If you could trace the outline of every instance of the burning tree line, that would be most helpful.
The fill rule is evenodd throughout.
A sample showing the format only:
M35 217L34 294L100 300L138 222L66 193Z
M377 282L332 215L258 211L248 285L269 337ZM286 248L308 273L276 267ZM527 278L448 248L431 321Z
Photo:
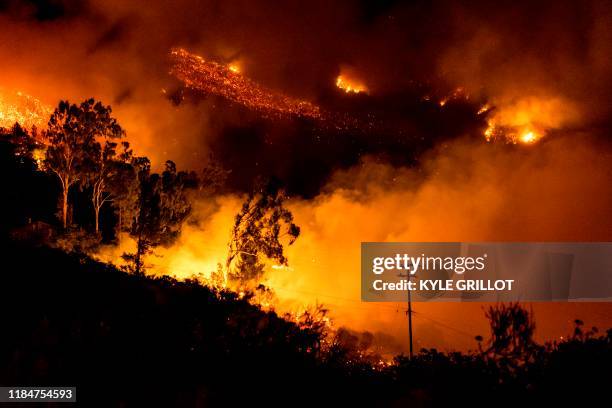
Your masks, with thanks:
M322 114L319 107L307 101L296 99L264 87L251 80L240 73L235 66L227 66L211 61L206 61L201 57L190 53L183 49L171 49L170 56L173 62L171 73L184 83L189 88L199 90L209 94L220 96L226 99L267 115L292 116L304 117L312 119L322 119Z
M161 173L152 172L149 158L134 155L129 143L124 140L126 133L112 114L112 108L92 99L88 99L79 104L61 101L50 117L47 128L40 133L35 127L29 133L18 124L4 132L16 146L15 155L36 162L37 168L57 179L60 189L58 211L61 231L55 243L65 249L92 250L103 241L101 213L104 209L112 210L114 217L114 241L120 241L122 233L127 233L136 243L136 251L122 255L126 271L141 274L146 270L145 257L157 246L171 244L179 235L183 224L191 213L193 200L211 197L220 192L228 173L211 157L208 164L199 175L193 171L179 171L173 161L167 161ZM283 206L285 195L279 183L261 181L248 196L236 218L231 233L225 266L213 277L217 285L227 286L230 279L242 282L257 280L263 272L262 257L273 259L282 264L287 265L282 243L285 237L291 245L299 235L299 227L293 223L293 214ZM74 192L87 195L92 208L93 230L89 231L82 225L76 225L72 216L76 203L70 201Z

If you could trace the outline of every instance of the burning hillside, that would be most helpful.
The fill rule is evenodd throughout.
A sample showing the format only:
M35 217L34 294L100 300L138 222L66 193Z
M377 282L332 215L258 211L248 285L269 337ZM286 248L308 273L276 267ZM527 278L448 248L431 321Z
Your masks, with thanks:
M34 127L43 128L47 123L52 112L52 108L44 104L36 98L20 91L8 91L0 88L0 127L9 128L17 122L23 127L28 129Z
M511 143L533 144L543 138L550 131L559 129L569 123L575 122L577 113L571 104L559 98L542 98L532 97L504 103L497 108L486 105L478 112L487 116L487 128L484 134L487 141L505 140Z
M362 80L358 79L358 75L355 70L349 67L343 66L340 73L336 79L336 87L345 92L345 93L352 94L367 93L368 89L366 85Z
M204 93L224 98L230 101L270 116L283 115L309 118L317 120L321 118L320 108L310 102L291 97L264 87L253 81L241 73L237 65L223 65L213 61L208 61L201 57L190 53L183 49L173 49L170 54L174 64L170 72L188 87Z

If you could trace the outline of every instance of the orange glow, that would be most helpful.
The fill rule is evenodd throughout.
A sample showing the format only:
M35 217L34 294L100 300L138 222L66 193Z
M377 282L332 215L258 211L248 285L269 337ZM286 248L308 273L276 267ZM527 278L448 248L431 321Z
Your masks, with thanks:
M0 127L8 128L12 127L15 123L19 123L24 128L28 129L34 126L41 128L46 125L52 112L52 108L44 104L36 98L19 91L5 91L0 88Z
M513 143L532 144L538 142L545 134L543 131L541 132L529 127L520 127L502 126L496 125L493 120L488 121L488 126L484 133L487 142L494 141L502 137L506 142Z
M462 99L466 100L469 99L469 95L466 93L464 88L462 87L458 87L449 94L441 99L438 103L439 107L444 107L449 101Z
M46 153L46 148L45 146L41 146L41 147L34 149L32 153L32 156L35 161L36 164L39 169L41 168L43 160L45 159Z
M539 137L532 131L527 131L520 136L519 139L522 143L528 144L537 141Z
M406 334L405 304L363 304L360 299L360 280L354 276L360 267L360 242L367 239L375 241L514 240L577 239L602 239L609 230L607 219L609 201L596 200L579 203L588 206L591 219L605 220L594 230L584 230L581 219L572 218L574 202L559 202L558 197L576 195L590 197L609 196L608 192L595 191L605 184L609 166L605 157L597 157L591 147L561 139L541 146L538 152L499 151L493 152L481 143L452 142L447 152L430 160L427 165L433 175L423 183L413 184L417 173L409 169L397 169L370 161L336 175L326 191L314 200L293 199L287 203L302 231L295 244L286 247L288 267L268 262L262 282L274 292L268 299L262 295L256 299L265 307L273 308L280 314L289 313L297 319L309 305L322 304L330 309L330 316L336 327L385 332L400 338ZM217 265L225 261L229 231L245 197L229 195L215 198L214 203L199 201L194 204L194 222L185 224L177 242L170 247L159 247L146 260L150 273L185 278L195 277L205 283L212 284ZM475 334L487 332L486 322L477 303L458 308L453 304L428 304L415 304L417 314L448 322L458 321L470 327L466 331ZM120 247L109 247L97 255L105 260L122 263L121 253L133 251L134 243L124 235ZM420 318L415 320L423 346L439 344L439 332L428 332L428 321ZM473 347L473 337L456 337L444 331L456 349ZM397 178L396 189L388 190L380 183L391 175ZM466 307L473 311L473 317L466 317ZM596 177L591 183L584 183L585 177ZM455 181L458 176L468 181L460 184ZM549 162L550 166L542 167L541 160ZM555 335L563 334L566 328L562 327Z
M241 71L240 66L236 63L232 63L228 65L228 69L232 72L235 73L240 73Z
M487 120L488 125L484 135L487 141L494 141L500 139L510 143L532 144L538 142L551 130L559 128L575 119L576 115L571 103L557 98L542 98L530 97L510 102L502 101L490 114ZM488 105L484 105L477 114L484 114L492 110Z
M354 94L363 93L367 93L367 87L363 83L348 77L345 75L339 75L336 80L336 86L340 89L347 93L356 93Z
M477 114L480 115L481 115L489 111L491 108L489 104L485 104L478 110Z

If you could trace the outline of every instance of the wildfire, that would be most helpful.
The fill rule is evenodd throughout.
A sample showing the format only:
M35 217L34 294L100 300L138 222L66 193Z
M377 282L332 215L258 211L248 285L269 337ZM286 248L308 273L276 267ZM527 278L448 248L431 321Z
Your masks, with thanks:
M485 138L489 142L501 139L511 143L533 144L540 140L545 135L544 131L538 131L529 126L521 127L505 126L499 125L493 120L488 120L488 126L484 133Z
M32 153L32 157L35 161L36 164L39 169L41 168L43 160L45 159L46 151L46 147L42 144L41 147L34 149Z
M28 129L35 126L40 128L45 126L52 112L52 108L44 104L36 98L19 91L7 92L0 90L0 127L10 128L17 122L23 127Z
M347 93L353 93L357 94L362 92L366 92L367 90L366 86L363 84L350 79L342 75L339 75L336 80L336 86Z
M484 135L487 141L504 140L511 143L533 144L542 139L550 130L559 128L575 119L576 115L570 103L557 98L543 99L531 97L508 103L503 103L493 109L490 105L486 104L479 110L478 114L488 114L487 125Z
M478 110L477 114L480 115L481 115L487 112L491 109L491 106L489 104L485 104Z
M532 131L526 131L528 132L522 134L519 138L520 141L524 143L532 143L536 141L539 137Z
M201 57L190 53L183 49L172 49L171 56L173 63L171 73L184 83L188 87L195 90L224 98L232 102L240 104L250 109L271 115L279 115L305 117L313 119L321 119L322 115L318 106L310 102L291 97L264 87L240 73L240 67L236 64L225 65L212 61L208 61Z
M440 107L444 107L448 102L454 100L465 99L465 100L469 99L469 93L468 95L463 87L459 87L455 89L451 92L451 93L441 99L438 103Z
M237 63L232 63L228 65L228 69L232 72L236 73L240 73L242 71Z

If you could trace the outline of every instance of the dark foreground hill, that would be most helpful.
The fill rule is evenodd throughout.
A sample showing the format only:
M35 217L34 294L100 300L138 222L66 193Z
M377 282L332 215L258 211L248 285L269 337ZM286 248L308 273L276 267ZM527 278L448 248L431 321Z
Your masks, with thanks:
M193 282L178 282L168 278L152 278L127 274L83 256L42 247L25 247L9 242L1 245L3 262L0 277L0 319L2 326L0 345L0 385L23 386L76 386L79 406L151 407L156 406L320 406L446 406L457 404L476 406L494 405L498 406L568 404L572 401L583 403L605 393L611 381L612 333L576 332L571 338L553 346L533 346L528 357L504 353L504 344L495 356L485 353L460 354L423 350L411 361L400 356L392 366L378 367L338 338L322 348L320 332L283 319L274 313L265 312L230 293L219 293Z
M3 327L0 354L0 385L77 385L79 400L87 405L118 406L218 406L231 404L296 400L315 402L326 388L338 390L341 380L328 384L316 357L319 344L319 334L284 320L273 313L266 313L229 293L220 295L198 284L130 275L82 256L70 255L48 248L26 248L5 244L0 291L0 314Z

